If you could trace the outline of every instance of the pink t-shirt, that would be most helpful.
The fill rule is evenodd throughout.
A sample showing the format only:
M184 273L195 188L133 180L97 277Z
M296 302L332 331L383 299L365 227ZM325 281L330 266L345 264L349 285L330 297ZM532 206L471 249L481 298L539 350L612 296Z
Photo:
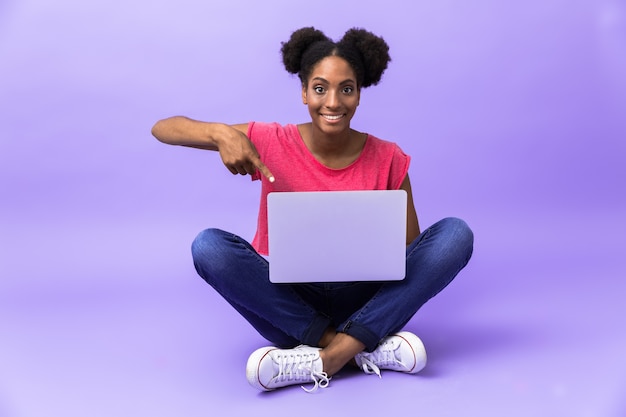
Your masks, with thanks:
M410 159L395 143L384 141L369 134L360 156L350 166L340 169L331 169L320 163L307 148L296 125L289 124L284 126L276 123L250 122L248 129L248 136L255 146L263 162L275 176L275 182L271 183L258 171L252 176L253 180L261 180L262 184L257 230L251 245L261 254L268 256L267 200L268 193L290 191L331 191L399 189L408 171Z

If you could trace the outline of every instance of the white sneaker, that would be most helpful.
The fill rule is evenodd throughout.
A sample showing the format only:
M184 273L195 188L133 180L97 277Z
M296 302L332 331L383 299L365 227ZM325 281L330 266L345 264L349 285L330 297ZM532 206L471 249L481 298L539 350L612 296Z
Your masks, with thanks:
M247 379L252 386L263 391L268 391L285 386L313 382L314 386L310 389L302 388L308 392L313 392L319 387L325 388L328 384L330 379L323 369L323 365L319 353L320 349L302 345L292 349L280 349L273 347L267 347L261 348L252 353L248 360L246 369Z
M365 373L381 375L380 370L384 369L415 374L425 367L427 358L425 349L421 340L415 335L409 332L401 332L384 339L372 353L363 352L356 355L355 360L358 366L362 368Z

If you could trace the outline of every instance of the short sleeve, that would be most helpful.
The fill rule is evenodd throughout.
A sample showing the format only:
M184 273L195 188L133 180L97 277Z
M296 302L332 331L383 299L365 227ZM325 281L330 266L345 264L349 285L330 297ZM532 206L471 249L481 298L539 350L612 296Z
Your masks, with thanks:
M272 138L276 136L271 133L276 132L276 125L273 123L262 123L253 121L248 123L248 130L247 135L259 154L261 160L264 161ZM257 169L251 176L252 181L261 180L261 172Z
M398 145L394 144L394 148L390 168L389 185L389 189L399 189L407 175L410 164L411 159L409 155L405 154L402 150Z

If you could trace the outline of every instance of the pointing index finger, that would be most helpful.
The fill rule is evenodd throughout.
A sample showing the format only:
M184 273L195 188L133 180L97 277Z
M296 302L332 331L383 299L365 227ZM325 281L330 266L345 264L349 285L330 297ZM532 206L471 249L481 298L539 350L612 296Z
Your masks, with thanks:
M273 175L267 166L262 162L260 158L256 157L258 158L255 158L254 164L265 177L272 183L276 180L275 179Z

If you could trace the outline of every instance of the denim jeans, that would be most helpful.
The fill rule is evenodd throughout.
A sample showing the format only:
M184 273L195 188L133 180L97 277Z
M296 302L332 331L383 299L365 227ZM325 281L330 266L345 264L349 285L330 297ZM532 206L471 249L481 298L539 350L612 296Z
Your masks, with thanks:
M454 218L445 218L422 232L406 249L406 278L400 281L291 284L274 284L269 281L269 263L245 240L233 234L217 229L206 229L198 235L192 245L193 261L198 274L241 314L263 337L279 347L292 347L302 344L316 346L329 326L340 332L347 333L364 343L367 351L373 351L383 338L401 330L421 306L447 286L469 261L473 250L473 233L464 221Z

